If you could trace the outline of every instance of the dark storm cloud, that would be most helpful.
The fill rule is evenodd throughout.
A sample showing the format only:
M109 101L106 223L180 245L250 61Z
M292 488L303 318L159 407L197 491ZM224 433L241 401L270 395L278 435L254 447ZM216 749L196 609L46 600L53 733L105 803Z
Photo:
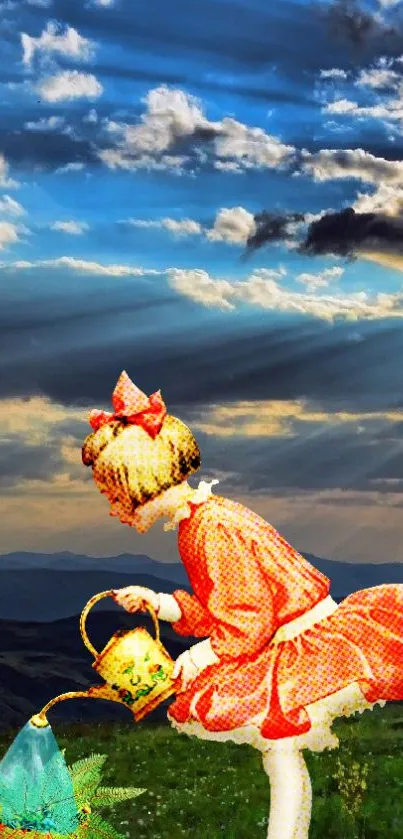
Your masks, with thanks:
M290 237L289 224L293 222L303 222L305 217L302 213L291 213L286 215L273 213L268 211L262 211L254 216L256 232L247 238L247 250L255 250L266 244L280 241Z
M370 12L360 0L335 0L326 12L329 28L333 36L345 41L355 48L365 48L375 41L382 42L383 54L391 47L397 46L402 33L401 20L389 25L378 16Z
M376 251L384 253L403 254L403 219L399 217L390 217L375 213L356 213L351 207L342 211L327 214L310 225L306 238L299 250L307 255L332 254L351 258L360 250Z
M309 256L331 254L352 259L362 251L375 252L387 254L403 254L403 218L383 215L379 213L357 213L351 207L340 211L326 214L309 225L305 233L305 237L299 244L297 249L299 253ZM254 215L257 232L248 238L246 254L267 244L272 244L294 236L296 244L302 233L297 232L292 235L289 231L289 225L294 222L303 222L306 216L300 213L276 214L266 211Z

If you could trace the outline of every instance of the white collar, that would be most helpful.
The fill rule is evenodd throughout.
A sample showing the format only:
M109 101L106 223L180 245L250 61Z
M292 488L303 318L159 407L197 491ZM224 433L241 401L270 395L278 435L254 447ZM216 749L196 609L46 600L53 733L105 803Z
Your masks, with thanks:
M218 479L214 479L210 482L200 481L198 486L193 495L188 501L195 504L201 504L208 500L211 495L212 490L212 486L219 483ZM190 517L191 513L191 509L187 501L186 501L179 506L170 522L164 524L163 529L165 531L175 530L178 523L184 519Z

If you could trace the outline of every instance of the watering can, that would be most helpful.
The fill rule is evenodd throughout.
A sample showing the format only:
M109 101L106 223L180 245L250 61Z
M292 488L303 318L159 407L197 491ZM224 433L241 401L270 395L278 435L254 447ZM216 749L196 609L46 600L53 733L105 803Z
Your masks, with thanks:
M159 624L155 611L149 603L143 601L153 619L155 630L155 639L142 627L131 630L124 629L116 631L101 653L97 652L90 642L85 629L85 624L89 611L100 599L113 594L113 589L93 596L86 604L81 614L80 623L80 630L84 643L95 659L92 666L104 680L105 684L92 686L86 691L78 691L61 694L47 703L41 711L30 719L31 724L39 728L49 725L46 716L47 711L55 704L66 699L83 697L107 700L122 703L132 711L137 723L176 691L179 679L172 679L174 662L160 641Z

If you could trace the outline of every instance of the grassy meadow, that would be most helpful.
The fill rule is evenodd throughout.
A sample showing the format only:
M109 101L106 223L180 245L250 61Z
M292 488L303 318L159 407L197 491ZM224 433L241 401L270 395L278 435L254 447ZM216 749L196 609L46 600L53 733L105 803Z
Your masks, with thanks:
M106 786L133 786L146 788L147 792L135 799L119 803L105 812L108 822L125 836L137 839L178 839L183 836L199 839L246 839L266 839L270 797L269 781L262 768L260 754L249 746L204 741L178 733L167 724L144 721L136 725L128 713L127 723L83 724L50 724L61 748L66 747L65 757L68 765L95 752L108 755L101 783ZM313 786L313 808L309 839L403 839L403 706L387 705L349 718L336 720L332 728L340 740L340 749L320 754L304 751ZM19 730L0 733L0 758L5 753Z

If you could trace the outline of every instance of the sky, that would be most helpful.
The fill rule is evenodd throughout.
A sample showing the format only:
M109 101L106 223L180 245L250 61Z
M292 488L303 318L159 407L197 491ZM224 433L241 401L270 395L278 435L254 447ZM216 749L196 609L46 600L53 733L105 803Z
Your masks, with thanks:
M80 459L90 408L112 410L111 396L122 369L147 395L160 389L169 412L191 426L202 452L202 468L189 482L219 478L215 492L245 504L270 522L300 551L335 560L353 562L403 562L403 380L401 372L403 345L403 4L398 0L308 2L304 0L169 0L0 0L0 553L69 551L96 557L140 552L162 562L178 561L175 533L162 532L162 521L143 537L108 514L109 508Z

